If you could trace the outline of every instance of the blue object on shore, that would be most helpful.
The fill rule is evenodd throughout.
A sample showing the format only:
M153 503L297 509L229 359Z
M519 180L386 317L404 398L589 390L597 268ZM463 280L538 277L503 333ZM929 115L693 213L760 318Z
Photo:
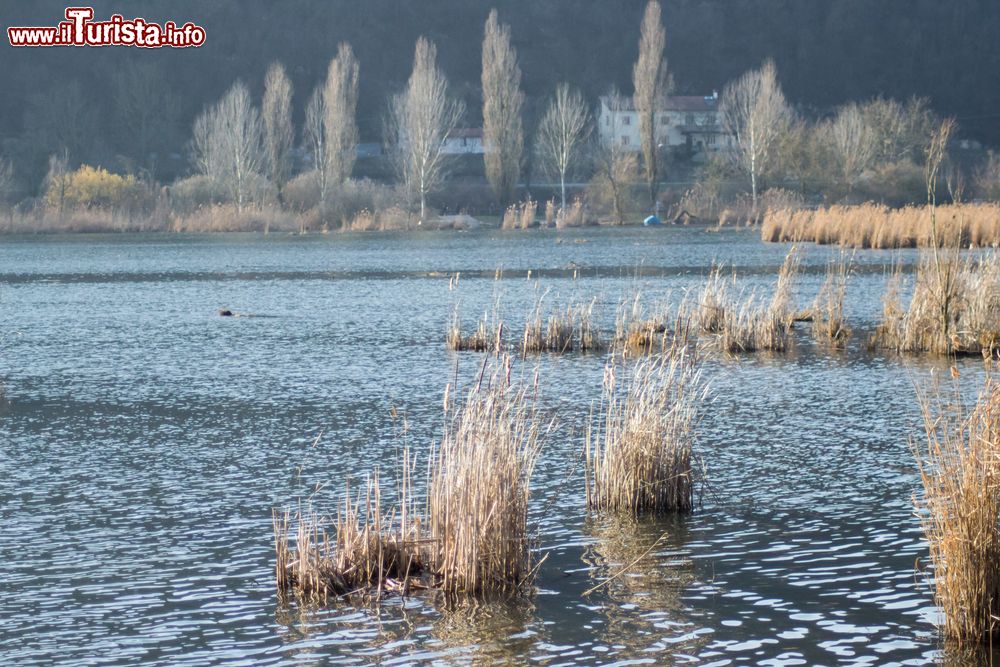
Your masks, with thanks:
M644 226L651 226L662 225L662 221L656 214L646 217L643 222Z

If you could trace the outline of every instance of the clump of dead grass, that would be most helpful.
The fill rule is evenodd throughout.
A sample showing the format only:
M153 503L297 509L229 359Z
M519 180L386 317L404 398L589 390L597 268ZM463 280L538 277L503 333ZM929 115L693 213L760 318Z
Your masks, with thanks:
M813 336L818 341L836 348L844 347L852 333L844 318L844 305L847 283L850 271L849 264L842 254L839 260L828 264L826 277L811 310L811 318Z
M883 316L870 340L870 347L893 350L901 353L964 354L981 354L988 357L994 355L1000 345L1000 257L993 253L976 258L959 256L957 249L938 253L924 252L919 262L909 303L904 307L900 296L902 277L898 269L890 279L883 300Z
M913 445L924 489L923 497L915 499L929 547L934 570L935 601L943 613L942 630L945 636L961 643L987 643L998 634L1000 614L1000 385L990 378L970 413L962 414L958 397L951 403L921 397L927 441Z
M606 367L602 399L586 435L586 490L588 506L594 509L633 512L689 512L693 505L692 447L699 406L706 396L695 354L688 345L676 344L664 354L647 358L632 366L618 365L613 361Z
M533 401L537 388L537 376L532 387L512 383L510 359L505 357L489 375L484 374L456 405L446 396L446 426L440 445L432 455L427 506L430 538L433 552L431 558L442 589L450 593L484 594L517 592L530 580L533 572L527 520L530 480L539 451L543 427Z
M912 206L896 209L870 203L856 206L837 206L815 209L784 209L770 210L765 214L761 232L763 241L776 242L813 242L821 244L837 244L857 248L903 248L957 245L964 247L994 247L1000 244L1000 203L967 203L942 206Z

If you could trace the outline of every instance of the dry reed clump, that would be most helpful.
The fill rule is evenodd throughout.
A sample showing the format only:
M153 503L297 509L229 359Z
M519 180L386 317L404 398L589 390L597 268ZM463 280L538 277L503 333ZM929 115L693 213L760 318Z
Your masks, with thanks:
M701 289L698 300L698 320L699 328L702 332L714 334L721 333L729 300L728 291L730 281L722 277L720 266L713 265L706 284Z
M970 203L941 206L910 206L898 209L870 203L856 206L836 206L811 210L778 209L767 211L762 226L762 240L772 242L813 242L821 244L837 244L857 248L893 248L930 247L936 245L958 245L964 247L994 247L1000 244L1000 203Z
M508 230L513 229L528 229L536 225L537 202L530 199L523 202L510 205L504 213L501 225L502 229Z
M278 594L293 592L306 601L327 603L329 599L352 594L380 597L387 592L408 593L411 589L434 588L453 594L483 595L519 593L529 585L534 575L527 518L531 478L546 426L533 404L538 391L537 377L532 385L511 382L511 360L506 356L495 362L489 374L485 362L477 382L458 403L450 398L450 386L445 393L445 427L442 439L429 456L427 492L420 513L412 496L411 474L415 466L406 448L402 455L399 501L390 512L384 512L378 473L369 479L365 492L352 501L349 487L330 539L326 523L311 511L297 513L294 549L288 543L293 520L288 512L273 512Z
M555 225L558 207L557 206L554 199L549 199L546 203L544 213L545 227L551 227Z
M727 307L724 314L719 342L724 351L733 354L766 351L783 352L789 347L790 330L786 321L769 306L757 302L755 295L751 293L749 297Z
M558 212L556 219L556 227L560 229L584 226L587 222L585 212L584 205L580 198L576 198L573 202L563 209Z
M927 441L913 446L924 488L923 497L915 500L929 545L934 571L935 602L943 612L942 630L945 636L960 643L990 643L998 635L1000 615L1000 385L990 378L970 413L963 415L939 399L934 406L927 398L921 398Z
M815 339L836 348L844 347L852 332L844 320L844 305L847 283L850 270L845 259L842 255L838 262L832 262L828 265L826 278L818 293L811 311L812 330Z
M644 360L631 367L616 367L614 361L606 368L601 405L586 434L586 490L588 506L595 509L634 512L689 512L693 505L692 445L699 406L706 394L696 359L689 346L679 344L671 347L665 354Z
M593 352L604 349L600 334L593 321L594 300L586 305L570 305L562 309L558 309L549 315L543 327L542 304L540 300L526 319L524 335L522 341L522 355L545 352L557 353L582 352Z
M170 232L279 232L300 231L302 227L302 218L295 213L283 210L276 206L249 207L239 210L233 204L216 204L201 206L186 214L171 215Z
M719 328L719 343L723 351L733 354L766 351L783 352L790 346L792 322L799 316L794 307L794 284L801 266L801 255L794 245L786 255L779 272L774 291L768 304L759 300L754 292L741 292L735 296L727 292L727 301L722 305L720 318L713 324Z
M440 445L431 457L429 489L427 503L433 567L443 590L450 593L481 594L517 592L529 581L533 574L527 519L531 477L539 451L543 426L533 402L538 380L531 388L512 384L510 359L505 357L484 380L486 368L478 383L469 390L458 405L453 405L446 391L446 425Z
M625 300L618 308L613 349L626 357L662 353L679 344L687 345L691 337L691 320L686 303L682 304L672 317L668 307L659 308L660 313L648 318L642 304L640 292L633 297Z
M411 215L397 205L386 208L376 210L362 209L349 218L343 220L342 231L397 231L411 229Z
M476 329L470 334L463 337L460 318L456 309L446 334L446 347L453 351L466 351L487 352L500 350L503 346L503 322L499 318L498 310L496 305L491 313L487 310L477 322Z
M994 356L1000 347L1000 257L993 253L976 259L970 257L962 259L956 250L941 254L926 252L921 256L909 305L904 308L900 296L901 277L898 271L890 278L883 300L883 317L869 342L870 347L893 350L901 353L966 354L981 354L986 357Z
M413 580L424 573L418 524L415 519L410 491L408 454L404 453L402 466L403 476L399 509L384 513L378 471L368 479L365 492L352 501L349 484L345 491L344 504L338 512L334 528L334 539L330 539L325 522L312 510L300 510L295 514L296 534L294 550L289 546L288 538L292 523L291 513L274 511L273 516L276 556L276 581L279 594L295 593L302 600L325 603L332 597L356 594L381 596L385 592L397 590L405 593L412 587L422 588L427 586Z

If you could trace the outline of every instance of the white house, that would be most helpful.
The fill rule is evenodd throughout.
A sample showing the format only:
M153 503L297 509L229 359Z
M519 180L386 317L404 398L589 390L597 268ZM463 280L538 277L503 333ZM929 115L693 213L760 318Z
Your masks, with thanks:
M483 130L480 128L456 128L449 133L443 142L442 148L442 152L446 154L484 154L483 139Z
M703 157L708 154L731 146L731 137L723 131L718 111L718 93L707 96L667 96L663 108L655 115L655 129L659 144L663 147L685 147L695 157ZM603 141L614 141L628 150L640 151L639 119L631 97L614 98L602 95L598 115L599 134Z

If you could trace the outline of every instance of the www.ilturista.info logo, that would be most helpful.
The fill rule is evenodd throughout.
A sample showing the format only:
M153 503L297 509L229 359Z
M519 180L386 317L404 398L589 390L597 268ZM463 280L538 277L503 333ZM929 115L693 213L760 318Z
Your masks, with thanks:
M127 20L115 13L108 21L93 21L94 11L92 7L70 7L65 10L65 20L54 27L8 27L7 31L10 44L15 47L80 46L133 46L145 48L170 47L174 48L197 47L205 43L206 36L205 29L190 22L180 26L170 20L161 25L138 18Z

